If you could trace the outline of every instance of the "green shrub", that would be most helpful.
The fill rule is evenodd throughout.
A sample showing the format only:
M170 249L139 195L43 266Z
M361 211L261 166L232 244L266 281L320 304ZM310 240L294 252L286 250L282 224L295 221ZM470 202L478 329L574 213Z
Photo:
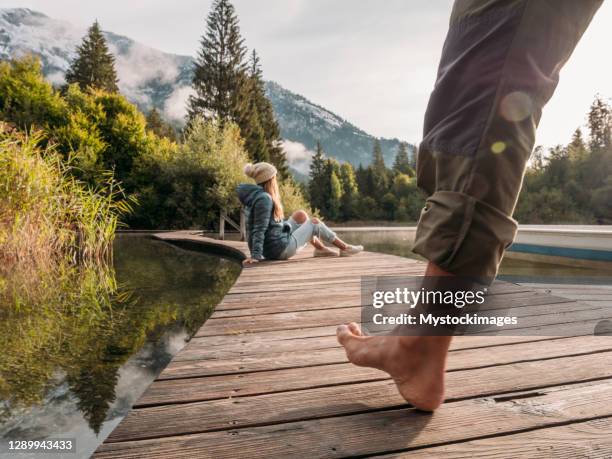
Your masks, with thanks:
M57 151L73 166L72 173L92 184L103 182L107 170L113 170L117 180L127 182L131 174L134 158L148 154L157 136L146 132L146 120L136 107L119 94L93 90L82 91L76 84L69 86L63 94L45 80L38 59L31 57L0 63L0 118L15 125L21 130L40 129L45 134L39 138L44 144L53 143Z
M20 128L28 129L32 126L38 126L42 128L53 128L65 124L68 116L68 106L61 96L43 77L39 60L34 57L28 56L21 59L8 62L0 62L0 119L11 122Z
M279 187L285 214L285 218L287 218L294 212L298 210L305 210L310 216L313 212L298 185L291 179L284 179L279 183Z
M31 150L52 148L55 153L39 154L43 162L52 157L66 184L72 176L78 185L74 192L78 200L84 182L93 188L107 189L109 185L109 170L130 196L137 198L139 205L127 221L132 227L158 229L214 227L219 218L219 210L223 208L231 212L239 208L235 187L245 180L242 167L249 161L238 126L231 124L222 124L213 120L193 119L182 143L178 144L171 138L160 138L148 127L144 115L121 95L92 89L82 90L75 83L59 91L44 79L38 59L28 57L0 64L0 118L14 125L24 133L34 129L39 133L27 143L27 149ZM286 179L281 186L287 212L300 208L308 208L302 193L291 179Z
M237 125L229 123L222 125L214 120L206 120L199 118L192 122L183 144L177 145L166 139L158 139L149 156L140 156L135 167L133 184L140 206L128 222L134 226L149 228L192 228L211 227L219 220L219 209L226 209L230 212L238 208L239 204L235 190L237 185L245 180L242 167L249 161Z

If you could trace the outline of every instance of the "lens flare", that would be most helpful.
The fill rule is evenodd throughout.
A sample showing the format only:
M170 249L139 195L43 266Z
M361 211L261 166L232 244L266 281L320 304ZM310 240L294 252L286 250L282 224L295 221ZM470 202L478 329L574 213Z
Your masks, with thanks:
M502 117L508 121L517 122L524 120L532 114L534 109L534 104L532 98L524 92L518 91L510 93L503 97L500 106L500 113Z
M502 141L497 141L491 145L491 152L495 154L500 154L504 152L506 148L506 143Z

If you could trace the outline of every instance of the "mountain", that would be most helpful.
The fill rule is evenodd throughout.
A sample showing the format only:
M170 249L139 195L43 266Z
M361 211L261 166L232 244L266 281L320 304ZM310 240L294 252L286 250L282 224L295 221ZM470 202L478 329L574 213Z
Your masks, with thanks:
M104 32L110 50L115 56L121 92L144 111L148 111L153 106L159 107L169 120L182 120L184 116L184 103L190 91L193 58L162 52L136 42L126 37L109 32ZM59 85L64 83L64 75L75 55L76 46L81 42L87 28L75 26L67 22L51 18L41 13L20 7L19 9L0 9L0 59L7 59L27 54L34 54L40 56L45 76L53 83Z
M375 138L337 115L274 82L266 82L266 90L274 108L280 126L285 148L290 165L299 178L307 173L310 160L317 141L321 141L327 156L355 164L369 164ZM169 121L180 124L184 121L186 99L191 93L191 82L193 61L191 57L166 53L139 43L127 37L104 31L110 50L115 56L120 89L123 94L145 112L156 106ZM0 59L8 59L34 53L40 57L45 75L53 84L60 85L64 83L64 75L74 57L76 47L86 33L86 29L25 8L0 9ZM397 139L379 139L388 165L392 162L401 140Z
M359 164L368 165L371 160L375 137L365 132L339 116L299 95L287 90L277 83L269 81L266 84L266 92L273 105L281 130L283 137L303 145L311 151L315 149L317 141L320 141L326 154L342 161L351 162L355 167ZM392 164L400 144L400 140L379 138L385 159L388 165Z

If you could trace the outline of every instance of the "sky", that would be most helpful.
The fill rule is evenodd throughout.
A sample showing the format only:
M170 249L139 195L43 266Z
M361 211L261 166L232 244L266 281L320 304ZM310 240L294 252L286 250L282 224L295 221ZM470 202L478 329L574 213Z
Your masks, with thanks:
M452 0L251 0L234 0L246 44L260 53L265 79L273 80L334 112L373 135L398 138L417 143L421 138L423 116L434 81L442 45L447 31ZM104 29L126 36L163 51L195 56L212 0L107 0L103 1L63 0L0 0L0 7L27 7L85 27L97 18ZM545 110L536 142L547 147L568 142L574 130L585 124L586 114L596 93L612 98L612 59L600 57L609 53L607 44L612 42L612 1L606 1L601 8L563 71L557 91Z

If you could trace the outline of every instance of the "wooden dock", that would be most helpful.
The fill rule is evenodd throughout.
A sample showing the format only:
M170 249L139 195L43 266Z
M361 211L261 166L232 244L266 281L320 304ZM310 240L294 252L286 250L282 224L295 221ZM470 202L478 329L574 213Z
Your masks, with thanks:
M425 265L416 260L368 252L352 258L314 258L307 249L294 260L264 263L244 270L217 310L139 399L132 410L95 453L95 458L214 458L289 457L293 458L364 457L372 456L426 458L448 457L545 458L612 458L612 336L593 336L594 324L612 315L612 289L608 287L560 287L557 296L550 295L548 285L528 286L495 282L490 292L515 305L537 325L564 324L569 333L565 337L535 336L456 336L449 354L446 403L433 414L416 411L404 402L384 372L350 365L334 337L337 324L360 319L360 275L422 275ZM246 250L243 242L213 242L187 232L162 234L160 238L231 250L238 254ZM593 319L587 324L581 322L585 316Z

